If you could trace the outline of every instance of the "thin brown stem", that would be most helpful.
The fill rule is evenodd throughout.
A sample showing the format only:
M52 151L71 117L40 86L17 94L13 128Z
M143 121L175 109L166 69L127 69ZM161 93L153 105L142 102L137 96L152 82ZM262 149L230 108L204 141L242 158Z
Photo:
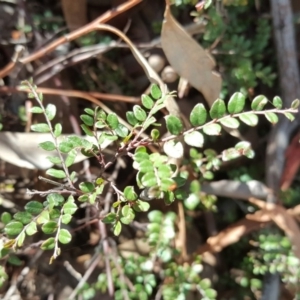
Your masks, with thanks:
M59 46L68 42L72 41L93 31L97 30L97 26L102 23L105 23L140 3L143 0L132 0L120 5L114 9L112 9L88 24L76 30L53 41L53 42L30 55L18 60L18 62L25 65L26 64L36 60L46 55L54 50ZM12 61L0 71L0 79L6 76L12 71L15 66L17 62L16 61Z

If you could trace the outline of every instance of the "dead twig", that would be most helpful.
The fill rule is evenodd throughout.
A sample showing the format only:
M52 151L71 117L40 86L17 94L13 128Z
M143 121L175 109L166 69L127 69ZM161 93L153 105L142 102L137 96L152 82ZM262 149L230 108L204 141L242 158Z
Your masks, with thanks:
M96 92L86 92L75 90L56 89L48 88L42 88L38 87L36 92L40 93L52 95L59 95L59 96L63 95L68 97L72 97L81 98L89 101L99 106L100 101L96 99L115 102L116 101L125 102L135 104L140 103L140 98L134 97L125 96L121 95L107 94ZM15 87L2 86L0 89L0 93L15 93L22 92L26 93L30 92L29 89L25 89L19 86Z
M93 31L97 30L97 26L102 23L105 23L115 17L119 15L140 3L143 0L132 0L120 5L114 9L112 9L88 24L74 31L55 40L51 43L32 54L19 60L20 63L24 65L36 60L46 55L54 50L59 46L63 44L74 40ZM5 67L0 71L0 79L6 76L12 71L16 64L16 62L12 61Z

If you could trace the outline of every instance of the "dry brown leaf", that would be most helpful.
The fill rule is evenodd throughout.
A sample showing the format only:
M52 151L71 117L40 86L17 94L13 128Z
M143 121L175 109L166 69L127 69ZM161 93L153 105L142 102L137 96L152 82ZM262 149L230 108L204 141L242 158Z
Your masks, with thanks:
M300 205L298 205L294 207L287 210L287 212L291 215L296 216L300 215Z
M240 240L242 236L246 235L255 230L257 230L267 225L271 220L281 229L282 229L289 238L292 244L294 253L300 259L300 239L299 241L300 232L299 228L293 216L299 215L300 209L300 205L294 207L294 208L287 210L282 206L271 203L266 203L265 201L253 198L249 198L249 202L256 205L262 209L253 214L249 214L243 219L239 221L218 233L217 235L209 238L205 244L199 247L196 254L202 254L206 252L219 252L224 248Z
M224 248L240 240L242 236L243 236L255 230L259 229L267 223L260 222L261 215L260 211L252 215L252 219L245 218L230 226L215 236L208 238L207 242L207 246L205 245L200 247L198 253L202 253L203 249L205 253L205 251L220 252Z
M216 64L213 58L193 39L173 17L170 11L170 7L167 3L165 13L165 19L163 23L161 35L161 42L163 50L170 64L179 75L188 80L191 85L203 94L210 107L219 96L221 90L222 78L215 72L213 70Z
M75 0L77 1L71 0L62 0L62 7L65 19L68 27L70 31L74 30L87 24L88 23L87 16L87 5L86 0Z

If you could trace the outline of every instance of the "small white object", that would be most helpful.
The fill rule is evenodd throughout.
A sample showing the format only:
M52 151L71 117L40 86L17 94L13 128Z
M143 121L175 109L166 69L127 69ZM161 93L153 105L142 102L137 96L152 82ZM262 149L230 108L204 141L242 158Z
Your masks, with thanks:
M162 79L165 83L171 83L175 82L178 78L178 75L174 69L170 66L166 66L162 71L161 75Z
M148 62L153 69L158 73L162 70L166 63L165 59L160 55L156 54L149 55Z

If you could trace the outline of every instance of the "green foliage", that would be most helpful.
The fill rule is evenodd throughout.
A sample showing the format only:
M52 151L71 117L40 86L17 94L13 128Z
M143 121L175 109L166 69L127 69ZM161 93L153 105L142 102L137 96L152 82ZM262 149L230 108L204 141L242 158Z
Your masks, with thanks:
M153 299L158 289L165 299L186 299L190 293L196 292L203 299L216 299L216 291L211 288L211 282L207 279L200 278L203 267L198 257L191 266L187 265L181 266L175 261L179 254L172 245L176 236L175 222L177 217L176 214L171 212L164 214L160 211L154 210L148 213L149 223L147 227L147 239L150 246L150 250L147 256L144 256L136 254L123 257L121 253L118 260L111 260L110 264L113 282L115 287L115 299L124 299L125 296L129 299ZM107 292L107 286L108 278L107 274L101 273L98 277L97 282L92 285L87 284L81 289L80 294L86 299L93 299L95 291ZM125 282L124 278L128 279Z
M271 234L265 230L263 230L257 234L252 244L257 248L249 252L247 257L244 258L241 267L245 271L243 275L236 278L236 281L239 285L248 290L250 288L255 293L262 289L262 284L261 275L265 275L267 273L272 273L279 272L282 277L282 281L295 291L296 297L300 296L299 282L300 276L299 268L300 262L299 258L295 257L291 245L290 240L280 232L273 227Z
M156 85L152 85L150 95L142 95L141 106L135 105L132 110L126 113L127 121L133 126L126 126L115 113L107 113L100 109L87 108L81 117L83 130L87 137L69 136L61 140L62 128L60 124L52 124L57 109L51 103L44 107L41 95L36 92L36 87L29 82L24 82L25 87L30 89L30 96L38 102L39 106L32 109L33 113L43 113L46 119L45 123L32 125L32 130L39 132L50 132L52 139L38 145L46 151L56 151L57 156L49 155L48 159L57 166L45 171L56 180L43 179L56 187L46 192L35 191L31 193L46 196L44 203L34 200L26 204L23 211L11 215L7 212L2 214L1 221L4 225L4 232L8 239L2 246L2 257L8 257L8 262L16 264L20 263L12 251L23 246L27 236L32 236L40 230L44 233L45 240L41 241L41 249L53 251L50 263L61 254L61 244L70 244L73 234L64 226L70 223L81 202L91 205L100 204L105 186L109 186L114 190L116 197L109 210L102 218L102 223L109 224L114 235L119 236L124 226L132 223L138 213L149 211L152 199L161 199L168 205L175 201L182 201L187 210L199 209L208 210L215 210L216 196L201 194L201 181L213 179L214 173L223 162L242 156L253 158L254 153L249 142L240 142L219 154L211 149L203 149L207 136L219 135L223 125L232 128L238 128L241 122L254 127L258 121L258 115L263 115L272 123L276 122L277 114L283 114L290 120L299 105L299 100L293 102L292 108L281 109L282 101L276 96L271 104L265 96L257 96L251 103L252 111L243 111L246 103L244 94L238 92L233 95L227 104L219 98L208 111L201 103L195 106L189 116L190 128L186 130L181 118L168 114L165 119L168 136L161 137L157 127L161 125L157 123L156 113L164 107L167 96ZM160 289L164 299L183 299L192 291L198 290L203 299L216 299L216 294L207 280L200 277L201 263L181 266L175 260L179 253L172 245L175 237L175 225L176 215L170 212L165 215L158 211L150 211L148 217L149 223L146 237L151 249L149 256L132 259L122 259L118 263L133 283L135 289L129 289L120 278L119 267L115 261L111 261L114 283L117 288L115 299L122 299L124 291L128 294L130 299L152 299L153 290L158 287L158 279L164 283ZM132 165L136 171L136 186L125 186L122 192L113 182L100 175L95 180L77 182L78 175L75 171L70 174L69 167L73 165L79 151L87 157L96 157L102 169L106 170L115 160L108 161L102 149L113 143L115 144L115 158L121 155L128 155L132 160ZM105 274L101 274L95 287L81 290L88 300L94 289L106 290ZM188 180L189 173L173 162L169 158L178 158L183 160L182 164L193 168L194 180ZM163 151L150 153L148 147L161 144ZM163 271L154 275L154 261L159 262ZM189 147L189 156L184 157L184 147ZM274 107L270 109L264 109L267 102ZM144 137L146 131L151 132L150 136Z
M204 34L201 38L200 43L204 48L209 49L214 44L213 51L219 67L222 69L222 74L224 79L222 95L227 95L235 91L241 91L245 93L254 88L261 82L267 86L272 87L276 78L276 74L271 66L275 64L269 61L272 60L275 54L270 46L272 30L270 20L264 17L262 13L257 11L255 7L255 1L243 0L223 0L223 13L221 13L219 5L210 5L207 10L200 10L192 13L198 21L206 24ZM175 1L185 5L184 1ZM206 9L209 1L206 1Z

